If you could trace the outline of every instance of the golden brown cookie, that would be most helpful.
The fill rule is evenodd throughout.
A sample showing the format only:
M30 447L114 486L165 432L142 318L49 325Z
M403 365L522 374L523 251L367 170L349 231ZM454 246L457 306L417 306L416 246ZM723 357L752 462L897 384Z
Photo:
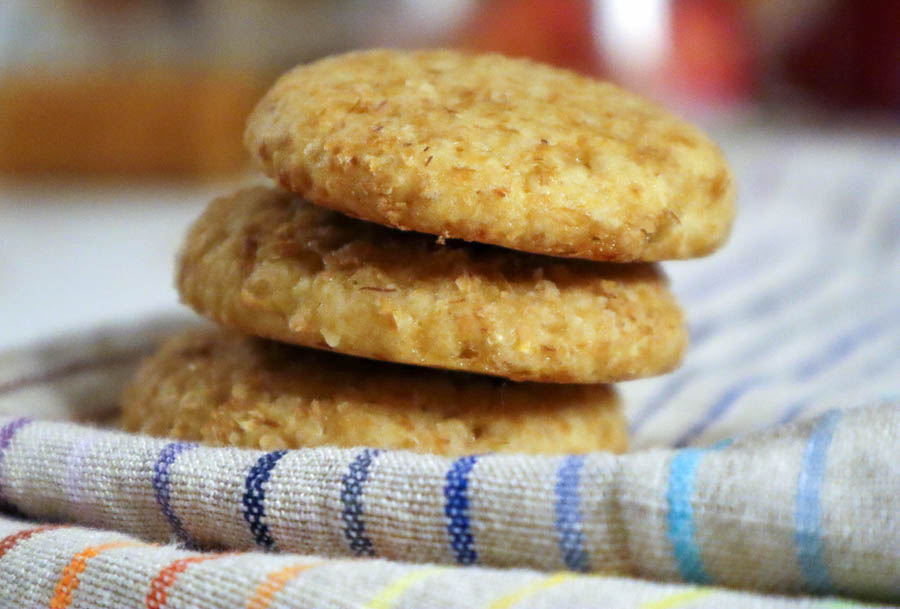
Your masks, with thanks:
M433 236L388 229L309 204L297 195L262 186L214 201L193 225L182 251L177 282L183 300L198 312L232 329L273 339L387 361L484 373L520 380L596 383L653 375L671 370L679 361L687 339L681 313L658 268L648 264L606 264L526 254L492 246L454 242L439 245Z
M687 258L708 254L724 242L732 223L734 190L730 171L719 150L703 133L648 102L609 83L596 81L562 69L496 55L468 55L446 49L410 52L379 50L339 55L296 68L282 77L261 101L249 119L244 142L269 176L311 201L357 217L396 227L549 255L622 262Z
M142 365L123 397L122 423L126 430L213 444L272 449L324 446L366 446L453 455L487 452L564 453L600 450L624 451L627 444L625 421L614 390L608 385L572 385L517 383L490 377L398 365L316 351L233 334L219 329L186 332L171 338Z

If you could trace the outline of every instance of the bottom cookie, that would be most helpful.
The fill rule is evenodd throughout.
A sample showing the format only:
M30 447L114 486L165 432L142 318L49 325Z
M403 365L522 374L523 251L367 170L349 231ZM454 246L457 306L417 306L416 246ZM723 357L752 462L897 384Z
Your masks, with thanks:
M187 331L169 338L140 368L123 395L121 424L126 430L211 444L267 449L323 446L366 446L450 455L498 452L554 454L577 453L600 450L622 452L627 448L626 422L612 386L519 383L491 377L386 363L302 348L212 329Z

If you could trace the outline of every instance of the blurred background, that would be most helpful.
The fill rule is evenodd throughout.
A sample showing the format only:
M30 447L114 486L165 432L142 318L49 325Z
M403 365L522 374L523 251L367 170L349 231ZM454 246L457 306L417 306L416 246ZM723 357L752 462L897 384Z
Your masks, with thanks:
M884 353L900 353L900 39L900 0L889 0L283 0L0 0L0 352L40 342L55 350L58 337L102 327L144 329L152 319L189 318L172 286L173 260L187 226L211 198L263 179L250 165L240 140L246 115L278 74L298 63L352 48L450 46L528 57L622 83L704 126L723 147L737 176L739 215L730 243L713 257L664 265L692 326L692 344L683 368L671 376L623 384L636 446L714 440L766 420L787 420L811 409L900 395L896 371ZM709 405L712 424L686 431L682 406Z
M721 124L758 119L828 123L840 120L900 121L900 3L895 0L443 0L382 0L374 3L355 0L4 0L0 5L0 172L8 176L43 174L206 177L242 170L246 159L240 139L244 117L274 77L291 66L330 53L369 46L455 46L528 57L620 82L700 121Z

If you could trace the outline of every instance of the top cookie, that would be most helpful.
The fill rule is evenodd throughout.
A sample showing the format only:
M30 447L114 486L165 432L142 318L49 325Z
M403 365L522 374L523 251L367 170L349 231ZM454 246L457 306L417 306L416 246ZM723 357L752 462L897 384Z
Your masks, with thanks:
M497 55L471 55L445 50L408 52L379 50L339 55L299 67L281 77L259 104L249 119L244 141L269 175L313 202L361 218L395 227L545 254L608 261L652 261L699 256L715 250L727 238L734 212L732 176L718 148L698 130L629 92L561 69Z

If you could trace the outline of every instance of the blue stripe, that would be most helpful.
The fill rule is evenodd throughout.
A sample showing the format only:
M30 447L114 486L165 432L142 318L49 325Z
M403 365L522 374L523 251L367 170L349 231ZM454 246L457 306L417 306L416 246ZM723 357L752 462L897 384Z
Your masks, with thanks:
M18 510L6 496L2 493L2 480L3 476L2 467L8 449L14 437L18 431L33 421L32 417L20 417L9 422L0 429L0 510L4 510L15 514L19 514Z
M795 373L797 380L806 380L815 376L844 359L860 345L868 339L879 334L900 319L900 308L894 310L887 315L863 324L851 331L839 337L820 352L799 365Z
M751 377L739 381L727 389L700 420L692 426L675 441L674 446L679 448L683 447L706 430L710 425L722 416L742 397L758 386L766 384L767 379L760 377Z
M736 324L744 325L752 321L805 304L806 300L813 297L828 284L822 279L833 275L833 261L827 261L827 263L817 267L815 271L811 270L799 279L795 274L788 277L780 284L767 290L762 296L748 301L734 310L728 310L717 316L712 315L691 325L690 344L694 350L726 326L732 327Z
M790 405L775 423L774 426L783 425L792 421L814 402L810 399L803 399L795 402Z
M363 517L364 509L362 498L372 462L381 452L376 449L365 449L350 463L347 474L342 477L342 486L341 499L343 506L341 517L344 523L344 534L352 551L358 556L375 556L373 544L370 538L366 535Z
M798 277L796 272L785 278L783 282L766 290L759 298L747 300L745 305L719 316L704 320L692 325L690 343L694 349L704 342L708 337L717 333L722 324L746 324L750 319L763 317L776 312L787 310L815 296L829 284L823 278L834 277L834 262L823 256L824 263L807 269ZM783 256L783 244L789 242L783 239L772 241L757 240L755 246L747 248L751 255L755 252L756 258L753 270L768 269L772 259L760 258L758 254L762 250L775 255L775 260L781 260ZM861 176L850 180L846 197L850 200L857 200L863 191L868 192L872 191L872 181ZM863 217L858 206L853 205L843 208L842 221L847 235L851 232ZM743 283L747 282L747 276L739 270L742 265L732 263L718 265L724 276L713 276L714 280L736 279ZM689 302L690 298L684 298L685 302Z
M582 515L580 505L579 487L581 471L587 458L583 455L570 455L565 458L557 473L557 481L555 489L557 500L555 508L556 512L555 526L559 536L558 544L565 564L569 569L584 572L589 571L589 559L584 547L585 538L582 529Z
M826 593L832 589L828 568L824 556L824 547L821 528L821 491L823 484L828 450L836 426L841 416L841 411L834 410L823 416L815 425L808 440L804 453L802 467L798 480L796 511L796 535L797 556L808 590L815 592Z
M249 525L255 541L260 546L267 549L275 549L275 543L264 520L265 514L265 484L269 479L272 471L280 459L285 455L287 451L280 450L268 453L259 458L255 465L251 468L245 480L245 492L242 499L243 507L243 516Z
M632 417L629 427L629 432L633 437L641 427L664 407L673 396L677 394L684 386L698 374L696 371L688 370L683 370L673 374L663 382L659 391L646 401L644 407Z
M461 564L474 564L477 560L477 553L474 546L474 538L470 530L468 491L468 477L477 462L478 456L465 456L454 461L446 476L446 482L444 493L446 501L445 508L445 514L448 519L447 529L451 546L454 550L457 562Z
M704 432L727 412L744 395L757 386L770 384L780 378L802 382L807 381L839 363L870 338L878 335L900 320L900 310L893 310L887 315L883 315L873 320L869 320L839 335L823 348L818 350L814 355L801 362L790 372L782 377L772 375L741 380L729 387L700 420L676 440L675 447L685 446Z
M715 264L703 272L696 274L699 279L693 279L693 286L688 282L678 291L682 301L688 305L701 299L708 300L710 296L739 283L745 284L763 271L768 270L773 263L784 260L785 245L793 245L792 241L778 237L773 239L768 231L757 231L754 240L743 246L738 254L727 255L717 259ZM875 182L872 178L872 172L868 171L842 180L836 192L836 198L830 202L834 209L840 208L841 212L842 235L851 235L860 228L861 221L865 216L864 210L871 205L860 205L859 201L866 201L875 187ZM772 190L758 200L767 199L771 205L773 193L777 190ZM789 279L796 281L796 273ZM841 204L837 204L837 199L842 199ZM829 266L833 269L834 263L830 262ZM808 269L811 275L814 269ZM782 180L786 179L782 172Z
M682 302L690 303L708 300L714 295L746 282L770 268L772 262L783 259L783 253L786 249L785 241L780 239L767 239L745 247L736 255L731 255L730 259L718 261L716 265L702 273L698 273L678 289L678 295Z
M796 333L787 332L784 328L776 327L759 341L716 366L702 370L685 368L675 373L663 383L658 392L644 402L643 406L631 419L629 430L632 435L636 435L641 428L679 395L696 377L709 374L713 369L726 371L735 364L743 364L763 357L777 349L783 344L790 341ZM876 320L849 332L850 340L846 335L838 337L832 344L809 359L808 363L794 371L801 381L834 364L857 347L859 342L870 334L879 330ZM900 318L900 310L895 309L880 318L885 325L890 325L891 321ZM729 316L728 321L732 324L739 322L744 323L746 319ZM691 344L695 348L702 342L695 339L693 330ZM782 310L793 308L796 300L791 299L790 303L784 306ZM828 319L823 316L820 320L815 321L819 324L828 323ZM701 329L705 332L712 332L708 329ZM690 438L681 444L688 443ZM820 355L824 351L827 355Z
M174 442L166 445L161 451L154 465L152 482L155 494L156 501L162 513L169 523L178 540L183 544L190 547L194 546L180 519L175 513L170 503L171 499L171 489L170 468L182 452L196 448L195 444L179 442Z
M683 580L699 584L712 584L711 580L706 571L699 546L696 542L692 500L697 469L703 456L707 453L723 449L729 445L732 440L726 440L706 449L689 448L678 451L672 459L666 497L668 509L667 516L667 531L677 566Z
M900 344L895 344L892 350L875 354L875 359L861 371L852 373L852 380L856 383L865 383L893 368L897 365L897 356L900 352ZM827 388L817 387L815 393L795 402L788 406L774 425L782 425L797 419L806 409L815 404L821 402L820 396L831 393ZM838 383L841 388L847 385L849 379L845 376L838 379ZM892 395L881 395L878 399L891 402ZM888 353L895 354L892 358ZM837 385L831 382L831 386Z

